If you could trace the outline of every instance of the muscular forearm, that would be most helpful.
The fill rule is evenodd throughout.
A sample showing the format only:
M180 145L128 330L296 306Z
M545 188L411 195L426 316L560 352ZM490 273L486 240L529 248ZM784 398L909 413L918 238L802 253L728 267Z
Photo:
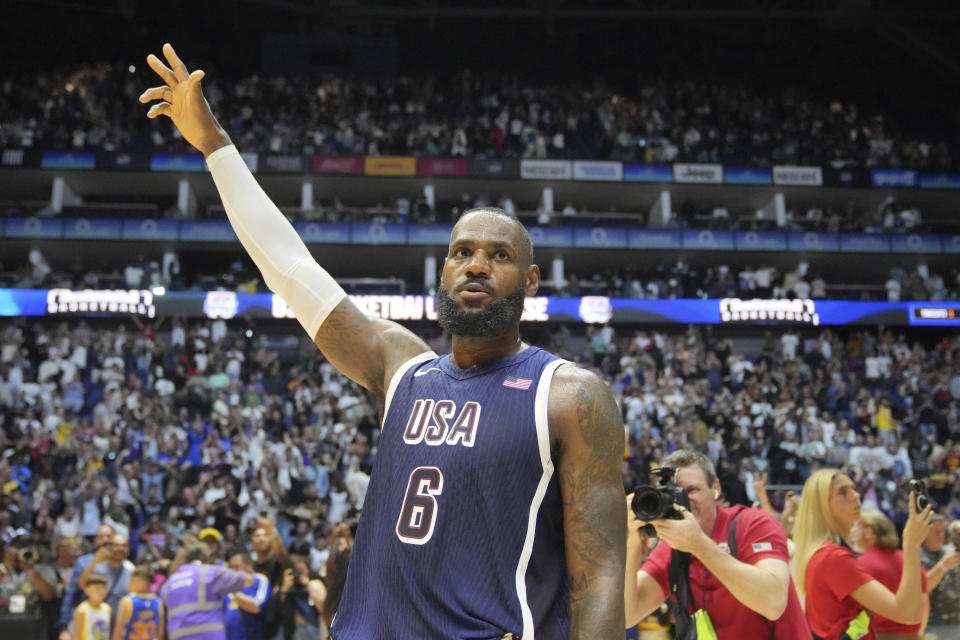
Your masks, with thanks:
M704 536L704 541L694 554L703 564L707 570L717 578L741 604L770 620L776 620L782 615L787 603L789 584L789 571L783 576L779 576L766 568L741 562L722 550L716 543Z
M570 621L569 640L596 640L619 639L623 637L625 626L623 611L622 582L619 576L607 575L589 575L583 574L577 578L571 577L570 610Z

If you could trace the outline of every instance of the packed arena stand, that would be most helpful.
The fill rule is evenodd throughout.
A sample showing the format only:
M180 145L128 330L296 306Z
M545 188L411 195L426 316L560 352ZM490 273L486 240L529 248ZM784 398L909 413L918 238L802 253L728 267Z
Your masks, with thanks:
M260 518L270 518L285 549L299 548L314 570L325 565L337 524L356 522L376 453L379 422L365 392L336 372L293 326L276 322L176 320L168 321L3 321L0 349L0 420L2 435L0 538L21 548L26 534L48 579L63 587L68 584L73 554L87 547L103 522L129 538L131 560L167 567L186 536L213 527L222 538L221 552L248 541ZM625 421L624 489L646 482L649 465L679 447L700 447L716 463L726 499L734 504L758 501L753 481L765 474L772 485L798 485L815 468L829 466L850 470L867 506L881 509L901 526L906 516L907 479L928 477L931 497L950 519L958 515L960 373L958 336L931 338L897 331L804 329L748 334L695 327L681 330L564 325L530 330L539 343L601 372L616 393ZM443 352L445 337L432 331L434 347Z
M644 163L711 162L750 166L780 164L951 169L957 146L951 141L906 132L888 117L838 100L825 100L794 90L759 92L738 86L646 77L621 90L598 81L593 85L551 85L515 77L463 71L453 76L405 77L368 81L331 75L319 79L249 76L236 81L218 78L204 84L212 109L221 115L239 147L263 152L329 155L399 155L472 157L609 159ZM133 66L101 63L38 74L12 74L0 86L0 147L142 151L183 151L188 148L172 127L155 120L148 125L135 109L130 109L142 89Z

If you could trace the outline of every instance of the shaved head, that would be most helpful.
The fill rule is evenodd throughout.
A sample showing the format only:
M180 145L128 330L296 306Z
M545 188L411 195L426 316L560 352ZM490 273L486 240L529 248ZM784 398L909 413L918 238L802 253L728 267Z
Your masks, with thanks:
M510 213L503 209L496 207L486 206L469 209L463 213L457 223L472 215L485 214L501 216L514 222L520 233L520 240L519 247L525 251L528 265L533 264L534 258L534 250L532 240L529 233L515 214Z

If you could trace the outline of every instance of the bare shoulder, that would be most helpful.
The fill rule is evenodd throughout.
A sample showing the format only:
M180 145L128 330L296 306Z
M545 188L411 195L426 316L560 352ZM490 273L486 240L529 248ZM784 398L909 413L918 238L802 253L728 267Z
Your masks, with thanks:
M619 408L608 385L597 374L572 364L559 367L554 376L551 387L548 412L552 442L562 446L579 441L590 446L616 447L617 453L622 452L623 442L623 426Z

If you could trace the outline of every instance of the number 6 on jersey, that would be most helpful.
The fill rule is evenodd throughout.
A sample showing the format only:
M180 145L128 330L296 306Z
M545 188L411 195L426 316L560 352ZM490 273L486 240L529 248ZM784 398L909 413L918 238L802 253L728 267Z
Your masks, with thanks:
M437 467L422 466L416 468L411 472L400 515L397 522L396 533L401 541L410 544L422 545L428 542L432 536L436 517L437 503L435 497L441 494L443 489L443 475Z

